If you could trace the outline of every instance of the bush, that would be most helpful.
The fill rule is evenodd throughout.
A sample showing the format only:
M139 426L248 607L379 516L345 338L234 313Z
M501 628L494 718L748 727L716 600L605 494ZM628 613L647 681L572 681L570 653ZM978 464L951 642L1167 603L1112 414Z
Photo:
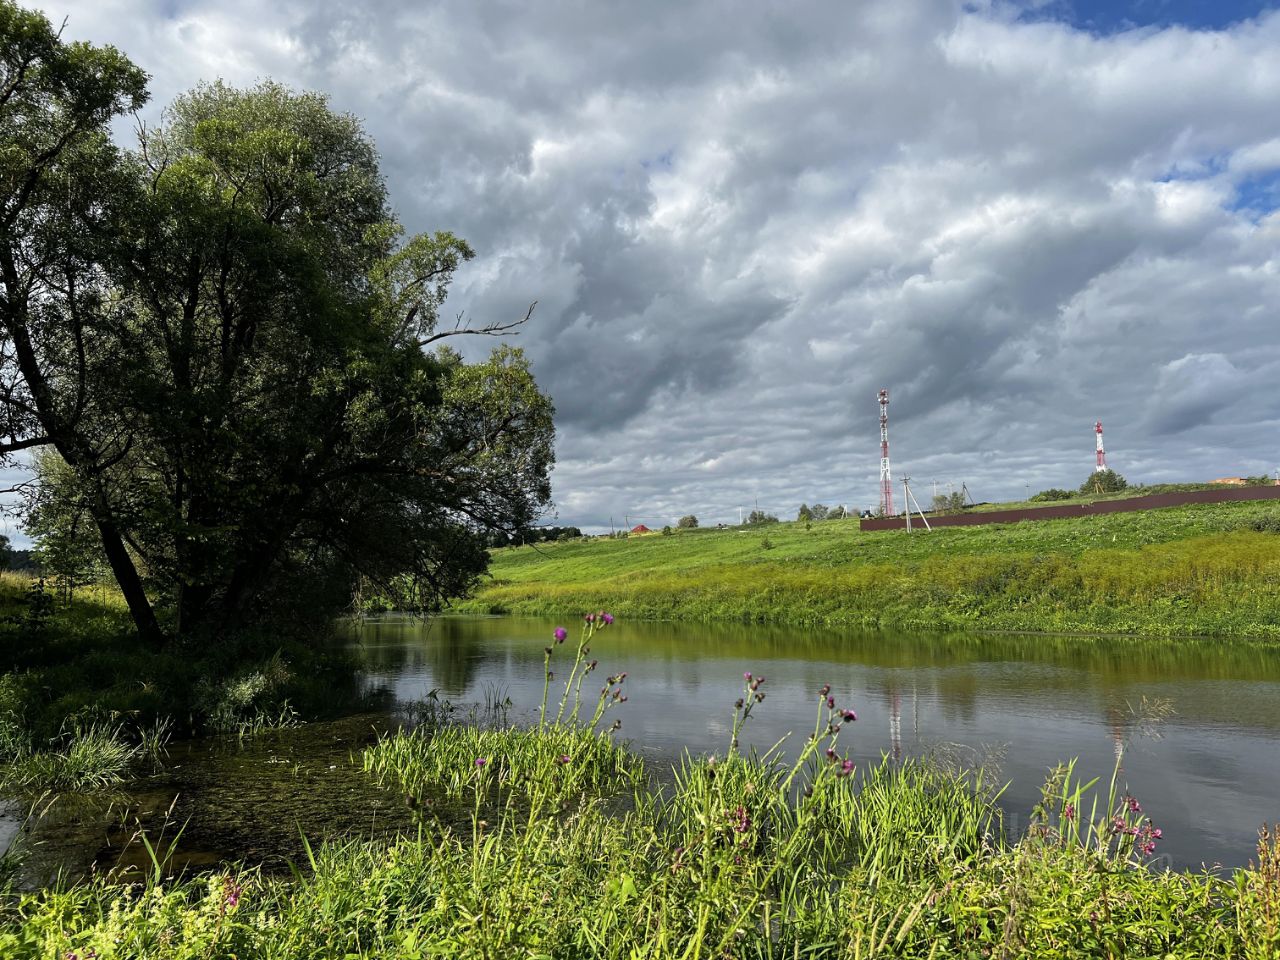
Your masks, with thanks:
M1052 502L1068 500L1077 495L1070 491L1059 488L1048 488L1030 497L1027 502Z
M1111 493L1125 490L1128 486L1127 482L1124 477L1109 468L1099 471L1093 471L1080 488L1080 493L1086 495Z
M779 522L778 516L771 515L757 509L752 511L749 515L746 521L748 525L758 525L775 524Z
M677 525L681 529L694 529L698 527L698 521L695 515L685 515L680 518Z

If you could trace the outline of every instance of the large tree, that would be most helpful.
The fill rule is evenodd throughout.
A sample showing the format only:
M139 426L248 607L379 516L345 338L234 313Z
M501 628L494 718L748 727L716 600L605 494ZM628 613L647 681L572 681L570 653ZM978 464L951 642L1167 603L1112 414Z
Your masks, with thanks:
M505 334L523 322L440 329L438 313L455 270L473 251L448 232L406 238L389 205L375 149L355 119L331 111L324 98L267 83L246 91L208 84L177 100L131 152L114 149L105 129L112 117L142 104L144 76L113 50L63 44L43 19L0 1L0 53L7 71L0 94L0 133L19 144L3 157L5 232L0 238L0 298L6 452L48 443L65 464L141 633L158 643L167 635L232 628L293 597L331 596L358 574L384 584L411 584L412 602L427 606L464 591L485 566L484 532L527 527L548 504L553 414L519 351L505 348L474 364L437 342L461 333Z

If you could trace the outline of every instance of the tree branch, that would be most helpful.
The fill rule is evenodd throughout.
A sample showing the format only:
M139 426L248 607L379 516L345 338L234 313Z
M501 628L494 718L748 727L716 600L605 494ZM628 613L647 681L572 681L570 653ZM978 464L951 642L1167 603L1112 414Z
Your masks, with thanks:
M537 303L535 300L529 307L524 316L517 320L505 323L494 323L475 328L462 326L463 320L463 315L459 313L455 326L452 330L435 333L417 342L419 347L424 347L443 338L462 335L480 335L501 337L510 335L530 319Z

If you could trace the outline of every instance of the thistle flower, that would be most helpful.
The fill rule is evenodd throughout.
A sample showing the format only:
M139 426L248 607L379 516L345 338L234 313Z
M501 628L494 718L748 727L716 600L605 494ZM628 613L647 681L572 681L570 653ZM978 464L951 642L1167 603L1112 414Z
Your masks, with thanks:
M554 631L554 636L557 643L562 643L566 640L568 633L564 627L557 627Z
M601 618L606 625L612 625L614 622L614 616L606 612L601 614Z
M559 764L567 764L571 762L571 757L566 754L562 754L558 759Z
M828 709L835 709L835 700L833 696L828 696L826 701Z
M751 672L745 672L743 676L745 681L749 683L752 679L752 675Z
M488 761L487 758L477 758L475 761L475 766L478 768L482 768L487 765Z
M853 722L858 719L855 711L849 709L842 711L842 717L845 722Z
M820 697L826 698L830 695L831 689L830 684L824 684L820 691Z

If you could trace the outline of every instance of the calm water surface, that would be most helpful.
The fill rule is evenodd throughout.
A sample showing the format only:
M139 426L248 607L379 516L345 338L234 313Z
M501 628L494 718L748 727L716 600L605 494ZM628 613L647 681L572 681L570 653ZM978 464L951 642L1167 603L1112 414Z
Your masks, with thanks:
M1119 747L1124 749L1122 778L1163 832L1161 861L1177 867L1245 865L1252 855L1258 826L1280 820L1280 647L1194 642L971 635L933 637L733 625L708 626L618 622L592 644L603 675L626 670L629 701L610 714L623 720L621 734L662 773L684 752L723 753L744 671L767 675L767 700L753 713L744 741L765 748L791 732L794 746L813 728L818 689L825 684L861 717L840 739L860 763L941 752L969 764L996 761L1008 826L1021 829L1050 767L1075 757L1084 776L1109 779ZM199 869L233 859L279 871L305 859L304 840L382 835L415 829L402 797L376 789L351 760L398 721L401 706L431 693L458 706L461 717L494 696L511 699L510 721L532 721L542 693L542 656L557 621L503 618L440 618L428 624L405 617L350 623L349 639L366 663L366 713L278 732L245 742L218 737L173 745L163 769L103 795L42 799L29 817L21 804L0 808L0 850L19 834L27 856L24 882L32 885L108 871L128 877L150 868L142 831L166 852L171 871ZM1136 716L1144 699L1167 701L1174 712L1153 728ZM556 649L566 676L569 643Z
M860 716L844 743L865 763L884 752L904 756L941 751L971 760L998 757L999 778L1011 782L1003 801L1011 825L1021 827L1051 766L1074 757L1086 778L1110 778L1118 749L1125 748L1121 777L1165 836L1159 852L1175 866L1244 865L1252 855L1259 825L1280 820L1280 648L1206 642L975 635L919 636L757 626L619 623L592 644L602 674L627 670L629 701L610 716L623 718L622 736L647 757L664 765L685 751L723 752L744 670L766 675L768 697L752 716L745 742L766 748L791 731L803 736L813 727L817 690L825 683ZM368 665L370 684L386 688L401 702L436 695L460 704L479 702L497 688L512 699L514 720L533 716L541 696L543 649L558 621L516 618L440 618L428 624L405 618L367 620L352 629ZM1166 701L1174 712L1155 726L1141 721L1143 698ZM556 656L572 656L567 642Z

